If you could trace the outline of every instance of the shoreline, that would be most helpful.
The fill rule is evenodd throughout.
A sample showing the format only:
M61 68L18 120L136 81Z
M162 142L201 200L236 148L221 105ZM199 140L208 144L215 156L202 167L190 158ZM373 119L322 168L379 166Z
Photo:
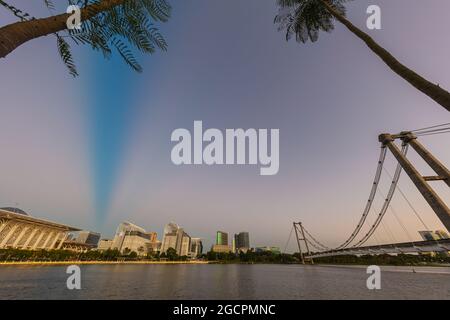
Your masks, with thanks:
M68 261L24 261L4 262L0 262L0 267L5 266L53 266L76 265L195 265L220 264L224 265L233 264L249 264L247 263L222 263L219 261L199 261L201 260L193 261L87 261L72 260ZM450 268L450 264L424 264L422 265L378 265L381 267L409 267L413 268L428 267L444 267ZM314 266L327 267L336 267L359 268L365 268L369 265L357 264L332 264L323 263L319 264L314 264ZM272 265L277 263L253 263L256 264L267 264ZM281 265L293 265L291 264L278 264ZM297 265L301 266L301 264L293 264Z
M47 266L70 265L164 265L169 265L190 264L194 265L205 264L212 264L208 261L79 261L73 260L75 261L29 261L7 262L0 262L0 267L3 266Z
M376 265L381 268L386 267L397 268L428 268L432 267L441 268L450 268L450 264L442 264L434 263L436 264L432 264L410 265L398 265L382 264ZM317 266L328 267L338 267L357 268L366 268L370 265L369 264L365 265L366 264L316 264Z

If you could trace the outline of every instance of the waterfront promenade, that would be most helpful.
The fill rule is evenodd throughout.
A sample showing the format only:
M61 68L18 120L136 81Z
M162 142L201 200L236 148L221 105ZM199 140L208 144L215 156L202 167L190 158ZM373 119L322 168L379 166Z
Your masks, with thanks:
M71 261L30 261L4 262L0 262L0 266L37 266L47 265L51 266L66 265L173 265L188 264L195 265L216 263L211 261L83 261L73 260Z

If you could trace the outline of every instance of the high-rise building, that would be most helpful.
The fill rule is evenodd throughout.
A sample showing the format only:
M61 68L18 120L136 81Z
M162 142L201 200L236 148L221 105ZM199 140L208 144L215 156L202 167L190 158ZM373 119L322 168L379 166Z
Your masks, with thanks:
M191 248L190 249L191 240L190 236L186 233L183 230L183 234L181 238L181 248L179 253L177 253L181 256L188 256Z
M90 231L80 231L77 238L76 238L75 242L79 243L86 244L93 246L94 248L97 247L101 237L100 233L98 233Z
M170 223L169 223L165 226L164 231L164 235L171 233L176 233L179 228L180 227L176 224L172 222Z
M152 242L150 242L149 246L148 244L148 248L149 252L160 252L161 250L161 248L162 242L156 239L156 241Z
M157 242L157 234L154 232L147 232L142 228L129 222L123 222L118 227L110 249L116 249L123 253L124 251L131 252L135 252L139 255L144 255L150 252L152 244Z
M217 231L216 238L216 245L223 245L228 246L228 233L221 231Z
M170 248L172 248L176 250L177 246L177 234L176 232L174 233L165 234L163 237L161 248L161 253L166 252Z
M249 233L247 232L241 232L239 233L234 235L235 249L235 251L246 251L250 248Z
M199 256L203 253L203 247L202 240L199 238L191 238L190 253L189 255L194 258L198 257Z
M120 251L125 248L123 245L127 233L133 231L139 232L143 234L145 231L144 229L131 223L127 222L122 222L118 227L116 231L115 235L113 239L113 243L111 247L111 249L116 249Z
M180 228L176 223L170 223L165 226L163 239L161 247L161 252L166 252L170 248L174 248L179 256L188 256L190 251L191 239L189 235L185 232L183 228Z
M107 239L101 239L99 242L97 249L101 251L105 251L111 249L113 242L113 240Z

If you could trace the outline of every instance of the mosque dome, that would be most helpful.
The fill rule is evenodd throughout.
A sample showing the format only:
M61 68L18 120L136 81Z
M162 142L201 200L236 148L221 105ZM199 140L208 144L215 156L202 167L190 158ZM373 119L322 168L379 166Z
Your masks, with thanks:
M0 208L0 210L8 211L16 214L19 214L27 216L29 215L24 211L18 208L12 207L3 207L5 208Z

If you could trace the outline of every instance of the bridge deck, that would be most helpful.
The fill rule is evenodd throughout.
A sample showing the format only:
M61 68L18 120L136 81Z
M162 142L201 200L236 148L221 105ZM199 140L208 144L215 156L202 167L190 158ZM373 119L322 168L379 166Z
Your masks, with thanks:
M441 240L421 241L379 245L354 248L350 248L313 253L310 257L315 258L342 255L362 255L371 254L375 255L382 254L416 253L437 252L450 252L450 239Z

